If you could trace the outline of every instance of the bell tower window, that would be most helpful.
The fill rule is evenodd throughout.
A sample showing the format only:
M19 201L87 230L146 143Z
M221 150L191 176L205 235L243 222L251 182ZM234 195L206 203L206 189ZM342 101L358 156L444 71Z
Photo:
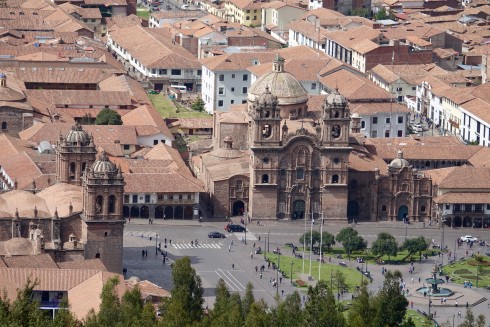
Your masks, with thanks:
M96 197L95 212L96 213L102 213L103 207L103 197L99 195L99 196Z
M114 195L110 195L109 198L108 209L109 213L115 213L116 199Z
M271 125L267 124L265 124L262 129L262 137L267 138L271 137L272 133L272 130Z
M265 184L269 183L269 175L265 174L263 175L262 176L262 183Z
M332 138L336 139L340 137L341 133L341 129L339 125L334 125L332 128L332 133L331 131Z
M74 180L75 178L76 170L76 166L75 162L71 162L69 167L70 175L69 173L69 178L70 180Z
M296 174L296 178L299 180L303 180L304 178L304 174L305 176L304 169L302 168L298 168L300 169L297 169Z
M332 184L338 184L339 182L339 175L333 175L332 178Z

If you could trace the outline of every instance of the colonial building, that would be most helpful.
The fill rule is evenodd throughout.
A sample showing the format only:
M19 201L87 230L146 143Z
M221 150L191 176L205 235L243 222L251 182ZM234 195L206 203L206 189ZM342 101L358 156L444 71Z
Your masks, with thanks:
M26 98L22 90L17 84L17 80L10 78L7 81L7 75L2 73L0 76L0 133L7 133L15 136L24 129L31 126L33 121L33 117L32 108L26 102Z
M120 273L122 268L123 226L123 202L124 182L121 170L114 165L103 151L97 160L93 139L77 124L64 136L60 136L56 146L57 183L47 187L39 192L34 182L32 190L27 191L14 188L0 195L0 256L33 255L46 252L51 254L57 262L99 258L110 272Z

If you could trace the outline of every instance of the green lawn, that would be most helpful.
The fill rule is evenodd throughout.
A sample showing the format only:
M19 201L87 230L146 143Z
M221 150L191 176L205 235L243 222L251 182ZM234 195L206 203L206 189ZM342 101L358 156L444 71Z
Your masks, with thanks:
M427 323L427 321L426 317L419 313L415 310L407 310L405 317L405 319L409 319L407 318L411 317L413 322L414 322L416 327L422 327L433 326L433 324L429 323Z
M321 279L330 282L332 272L334 275L336 271L339 270L344 274L346 283L350 292L354 291L355 287L361 284L361 278L365 281L368 279L364 276L363 278L360 272L354 269L340 266L336 264L322 263L321 266ZM286 274L285 280L290 280L291 264L292 261L293 281L297 280L303 272L303 259L294 258L290 256L281 255L280 269ZM311 269L311 276L316 280L318 280L319 270L319 262L316 260L318 256L312 256ZM309 255L306 255L304 262L304 273L309 275L310 267ZM268 258L277 265L278 261L278 255L270 253L266 253L267 257ZM332 285L334 290L337 290L336 285Z
M476 287L476 279L477 265L470 265L468 262L475 259L471 258L466 258L468 259L461 260L443 267L443 273L449 275L452 279L452 281L460 284L464 284L464 281L470 281L473 285L473 287ZM478 275L478 287L483 287L490 286L490 266L480 266L480 271ZM485 261L490 261L490 259L488 256L484 256Z
M144 20L149 20L150 13L148 9L139 7L137 9L137 16Z
M158 112L159 112L162 118L207 118L212 117L205 112L199 112L187 109L187 108L180 106L177 107L176 104L167 97L160 94L148 94L148 96Z

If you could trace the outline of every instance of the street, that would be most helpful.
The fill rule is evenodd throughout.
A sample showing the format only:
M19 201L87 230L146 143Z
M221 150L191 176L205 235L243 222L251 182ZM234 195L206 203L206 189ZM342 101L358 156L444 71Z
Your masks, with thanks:
M128 270L127 277L136 276L142 279L147 279L166 289L171 290L171 272L170 263L183 256L190 257L192 265L201 278L204 291L205 305L212 307L214 303L214 289L220 277L225 281L230 291L244 294L247 283L253 283L255 299L262 299L270 305L275 305L275 293L287 295L295 290L288 280L283 280L275 289L270 281L277 278L277 271L267 267L262 255L250 254L254 251L253 244L264 249L268 236L270 249L283 246L288 242L299 244L299 239L305 229L304 221L292 222L273 221L247 225L246 244L241 241L245 238L245 233L228 233L224 230L225 222L167 221L155 220L155 223L150 225L147 220L133 220L125 225L124 250L124 265ZM459 229L445 228L443 241L443 229L438 227L424 228L420 225L407 225L397 222L391 223L360 223L352 226L371 244L380 232L386 232L395 236L400 246L406 238L418 237L422 235L439 245L443 242L454 254L455 240L464 235L472 235L489 241L488 231L479 229ZM442 260L436 257L416 264L416 274L409 276L427 278L434 264L434 260ZM373 279L370 289L376 291L382 286L381 266L370 267ZM440 319L451 318L455 307L442 307L437 309ZM335 234L348 224L326 224L322 230ZM486 302L472 308L476 314L484 313L490 319ZM227 235L225 239L208 239L207 234L212 231L218 231ZM163 251L167 251L169 260L164 264L162 255L154 253L160 242ZM458 259L465 255L466 246L463 246L455 252ZM407 266L386 266L387 269L399 269L406 275ZM264 264L265 269L261 279L255 268ZM415 302L414 308L427 311L427 307ZM473 251L490 251L490 249L474 246ZM347 262L348 267L356 268L355 259ZM477 291L485 293L487 298L490 298L489 292L483 289ZM320 226L316 223L312 229L319 230ZM148 251L147 257L142 255L142 250ZM305 230L309 231L311 227L308 222ZM168 241L165 249L165 237ZM339 261L333 258L332 263Z

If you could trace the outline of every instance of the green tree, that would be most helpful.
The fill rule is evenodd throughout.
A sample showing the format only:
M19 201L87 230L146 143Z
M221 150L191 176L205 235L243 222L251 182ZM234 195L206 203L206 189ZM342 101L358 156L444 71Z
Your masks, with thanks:
M171 292L171 297L163 303L163 316L161 320L164 326L170 326L174 327L187 326L197 323L202 319L203 315L202 305L204 301L202 297L203 293L201 278L197 275L195 270L191 266L191 262L189 257L186 256L174 262L172 274L173 288Z
M408 251L410 255L411 256L412 256L416 253L420 254L418 255L420 259L422 255L422 252L428 249L429 245L428 241L422 236L418 236L420 237L405 240L401 248Z
M343 229L338 233L336 237L336 241L340 242L343 246L346 253L348 253L349 259L352 251L361 251L367 248L367 242L360 236L359 236L357 231L351 227L348 227Z
M343 272L337 269L333 274L332 277L337 289L337 292L341 293L339 292L342 290L343 290L347 289L346 278Z
M94 124L94 120L90 114L88 113L86 113L81 119L80 124L83 125L92 125Z
M320 242L320 234L318 231L314 230L311 232L309 231L303 234L300 238L299 242L303 245L305 241L307 246L309 247L311 245L309 244L313 244L313 246ZM312 243L311 243L311 239L312 239Z
M479 315L477 319L475 319L474 315L471 309L467 309L466 311L466 315L464 320L463 323L459 324L458 327L485 327L486 324L486 320L484 315Z
M367 284L363 283L358 291L355 299L353 302L348 314L348 321L350 327L374 327L372 318L376 311L375 307L373 306L372 299L373 295L368 291Z
M301 295L296 291L292 292L294 293L288 295L285 300L280 302L277 307L273 312L273 317L271 325L273 327L293 327L302 326L304 322L304 316L302 308Z
M387 12L385 8L383 8L377 12L374 16L374 19L377 20L393 19L394 17L395 16L391 13Z
M385 255L392 256L397 256L398 246L396 239L390 234L384 232L379 234L377 238L372 245L371 250L373 254L381 256Z
M342 313L339 309L332 293L324 281L319 281L315 287L308 287L308 301L306 302L304 311L306 326L317 327L342 327L346 325L344 317Z
M367 8L353 8L349 13L350 16L356 16L365 17L369 17L370 13L370 10Z
M17 297L10 307L10 326L43 326L49 324L49 320L39 308L39 302L33 300L32 297L34 288L40 283L36 280L32 281L28 279L24 288L17 290Z
M205 107L205 103L202 98L198 97L191 105L191 107L193 110L201 112L204 111Z
M246 316L245 327L271 327L271 316L267 312L268 308L264 301L260 300L251 304L249 313Z
M98 125L122 125L122 123L121 116L116 111L106 108L105 108L100 111L95 120L95 124Z
M52 322L51 326L54 327L75 327L82 326L80 322L75 319L74 314L70 312L68 303L67 299L63 299L61 303L60 304L60 308L56 313L54 320Z
M244 298L242 299L242 303L244 318L247 317L247 316L250 311L252 305L255 301L255 299L253 293L253 286L251 282L249 282L248 284L247 282Z
M321 243L323 244L320 244L322 251L323 252L329 252L331 248L335 243L335 236L328 232L322 232Z
M373 318L373 326L384 326L393 327L398 326L403 322L406 312L408 302L404 295L402 295L400 287L400 279L403 277L399 271L393 272L389 271L385 273L385 279L383 283L383 287L381 289L376 295L373 302L376 310L376 312Z

